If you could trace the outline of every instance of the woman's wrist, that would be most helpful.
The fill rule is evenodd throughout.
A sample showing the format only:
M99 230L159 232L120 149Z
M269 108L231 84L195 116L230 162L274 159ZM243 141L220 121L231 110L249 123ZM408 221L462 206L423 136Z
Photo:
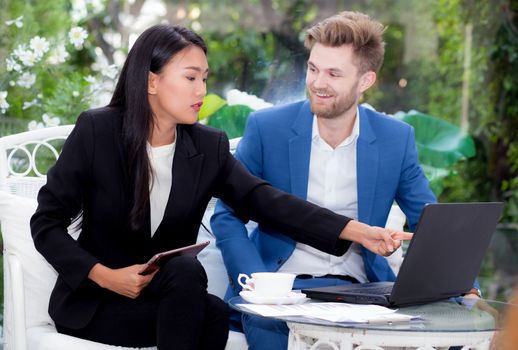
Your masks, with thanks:
M340 235L340 239L347 240L361 244L362 244L365 236L370 226L355 220L350 220L347 224L342 231Z
M107 284L110 279L108 276L111 271L111 269L105 266L100 263L98 263L94 265L94 266L90 271L88 275L88 278L93 281L101 287L103 288L107 288Z

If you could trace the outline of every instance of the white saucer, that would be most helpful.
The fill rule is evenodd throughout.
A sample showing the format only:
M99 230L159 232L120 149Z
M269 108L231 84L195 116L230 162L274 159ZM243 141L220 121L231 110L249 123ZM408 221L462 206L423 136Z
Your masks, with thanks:
M252 291L241 291L240 296L246 301L255 304L275 304L279 305L288 304L298 304L303 303L309 300L304 293L291 292L287 295L282 297L265 297L258 294Z

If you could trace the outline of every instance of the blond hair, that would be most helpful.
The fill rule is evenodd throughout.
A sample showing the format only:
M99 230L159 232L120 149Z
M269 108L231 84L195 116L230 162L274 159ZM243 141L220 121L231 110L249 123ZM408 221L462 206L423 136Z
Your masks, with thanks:
M384 52L384 42L382 36L385 29L381 23L372 19L367 15L357 12L345 11L328 18L314 25L306 31L305 44L306 48L311 49L316 42L326 46L337 47L344 45L352 45L355 55L355 62L359 70L360 74L369 71L378 72L383 62Z

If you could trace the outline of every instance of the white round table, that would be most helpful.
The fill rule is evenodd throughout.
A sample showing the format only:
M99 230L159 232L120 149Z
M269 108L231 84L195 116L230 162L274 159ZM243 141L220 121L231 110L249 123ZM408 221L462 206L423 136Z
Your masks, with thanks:
M403 307L398 309L400 313L422 316L419 320L402 323L386 324L364 324L334 323L315 319L300 317L282 317L274 318L286 322L290 330L288 346L288 350L362 350L411 349L422 350L447 349L452 346L460 346L464 350L485 350L489 348L492 337L500 328L500 319L501 311L511 306L505 303L493 301L458 298L416 306ZM240 297L236 297L229 300L229 305L236 310L246 313L254 314L238 305L247 303Z

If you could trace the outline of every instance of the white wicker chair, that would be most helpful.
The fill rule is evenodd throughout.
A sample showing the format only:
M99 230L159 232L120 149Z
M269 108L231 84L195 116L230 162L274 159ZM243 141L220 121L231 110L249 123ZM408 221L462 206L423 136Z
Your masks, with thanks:
M45 171L41 169L38 160L44 152L45 159L58 159L61 145L74 127L67 125L26 132L0 138L0 219L4 245L4 349L9 350L88 350L99 350L128 349L120 347L110 346L67 336L57 332L47 311L48 299L57 274L52 268L34 248L30 234L29 221L37 205L36 200L37 193L46 180ZM199 257L209 276L209 291L220 296L224 293L227 283L226 273L221 256L215 245L211 244L211 250L205 249ZM226 350L234 350L247 349L245 337L240 333L230 332ZM212 239L204 230L200 230L200 240ZM207 226L212 210L208 209L204 219ZM235 149L238 139L232 139L230 149Z

